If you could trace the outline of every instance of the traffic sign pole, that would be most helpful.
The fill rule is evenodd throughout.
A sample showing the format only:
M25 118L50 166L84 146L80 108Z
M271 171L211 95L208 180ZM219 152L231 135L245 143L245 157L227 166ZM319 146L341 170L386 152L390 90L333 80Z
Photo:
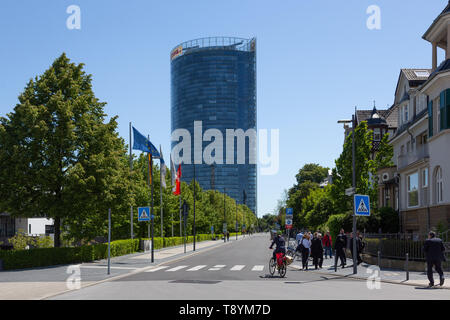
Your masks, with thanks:
M355 114L352 117L352 164L353 168L352 177L352 187L356 189L356 171L355 150L355 127L356 123L355 118ZM354 208L353 221L353 274L357 274L357 254L356 249L357 251L356 240L356 226L357 222L356 217L356 208ZM356 107L355 109L355 113L356 113Z

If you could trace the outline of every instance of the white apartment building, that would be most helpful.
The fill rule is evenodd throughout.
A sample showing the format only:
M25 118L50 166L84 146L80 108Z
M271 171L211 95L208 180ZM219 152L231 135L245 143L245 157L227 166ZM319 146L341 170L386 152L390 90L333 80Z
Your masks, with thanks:
M398 116L398 129L396 134L390 141L394 148L394 161L397 167L398 201L402 231L424 233L440 224L450 228L450 1L443 12L436 18L422 38L432 44L432 69L402 69L398 81L393 108L397 108ZM438 47L446 51L445 60L437 67L437 53Z

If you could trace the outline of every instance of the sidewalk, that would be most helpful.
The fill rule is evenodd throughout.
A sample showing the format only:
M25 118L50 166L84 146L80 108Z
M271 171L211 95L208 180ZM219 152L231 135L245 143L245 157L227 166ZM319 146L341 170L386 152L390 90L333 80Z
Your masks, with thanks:
M322 269L315 270L311 260L308 264L308 271L302 271L303 272L311 272L329 275L335 275L349 278L366 280L370 277L373 277L374 273L372 268L377 268L379 267L362 262L357 269L357 274L353 275L353 262L351 259L347 259L347 264L345 268L339 267L340 261L338 263L337 272L335 272L334 263L334 256L331 260L330 258L324 260ZM402 270L390 269L384 268L380 270L381 282L385 282L389 283L407 285L423 287L427 287L429 283L426 272L409 271L409 281L406 280L406 271ZM442 287L436 286L439 288L450 289L450 273L444 271L445 282ZM301 271L301 265L301 261L295 260L289 267ZM434 271L435 286L439 284L439 275Z
M43 299L66 292L71 291L68 286L68 282L73 283L75 274L73 268L78 269L81 289L83 288L103 282L124 277L131 274L140 272L166 262L172 261L213 249L220 246L229 244L236 241L236 237L230 237L230 242L225 242L222 240L196 242L196 251L194 252L192 243L186 245L186 253L184 253L184 245L180 246L165 248L154 251L154 263L151 263L151 252L137 253L111 258L111 270L110 275L107 275L107 259L75 265L64 265L18 270L0 271L0 300L17 299ZM246 238L249 236L238 236L238 241Z

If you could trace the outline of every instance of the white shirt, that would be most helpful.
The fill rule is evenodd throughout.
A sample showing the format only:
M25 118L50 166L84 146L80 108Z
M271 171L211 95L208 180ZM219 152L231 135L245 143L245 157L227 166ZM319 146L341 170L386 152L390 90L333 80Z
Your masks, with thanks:
M304 238L301 243L302 243L302 244L304 247L309 249L311 246L311 241L305 238Z

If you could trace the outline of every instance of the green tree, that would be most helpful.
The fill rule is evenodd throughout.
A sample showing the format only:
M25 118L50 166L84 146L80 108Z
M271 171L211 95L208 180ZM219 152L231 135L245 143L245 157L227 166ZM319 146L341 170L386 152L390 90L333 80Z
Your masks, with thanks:
M375 177L376 171L375 161L370 158L372 147L373 132L367 128L367 122L363 121L355 128L355 161L356 183L356 193L371 195L371 201L376 201L377 197L377 189ZM344 213L352 210L352 197L345 196L345 189L352 187L352 176L353 172L352 157L352 141L353 133L350 133L345 140L343 151L340 156L335 162L337 167L333 169L333 183L331 191L332 196L336 204L338 211Z
M55 229L55 247L60 246L61 226L64 220L73 233L78 233L78 238L90 238L94 233L85 233L84 225L98 225L98 229L104 229L108 208L112 207L115 211L131 202L130 195L129 173L127 169L126 150L123 140L117 135L117 117L113 117L105 124L104 102L99 102L92 89L91 76L83 72L83 64L73 64L63 53L42 75L29 81L24 90L18 97L19 102L11 113L0 119L0 184L2 191L0 197L0 210L8 211L14 216L45 216L54 219ZM78 230L73 230L78 224Z
M303 209L303 200L307 198L311 191L319 188L319 184L328 176L328 169L317 164L311 163L303 166L296 175L296 179L297 183L291 188L288 190L285 203L285 207L293 208L294 214L293 224L295 228L303 228L307 226L305 218L306 213ZM284 217L283 212L280 212L280 218Z
M393 151L393 147L389 142L389 133L386 133L383 137L380 143L380 145L375 157L375 170L378 170L382 168L386 168L394 166L393 159L394 152Z
M308 196L303 200L303 211L304 213L306 226L310 229L314 230L318 230L319 227L324 225L328 220L330 216L336 213L335 211L333 199L332 200L330 189L330 185L325 188L320 188L312 190Z

